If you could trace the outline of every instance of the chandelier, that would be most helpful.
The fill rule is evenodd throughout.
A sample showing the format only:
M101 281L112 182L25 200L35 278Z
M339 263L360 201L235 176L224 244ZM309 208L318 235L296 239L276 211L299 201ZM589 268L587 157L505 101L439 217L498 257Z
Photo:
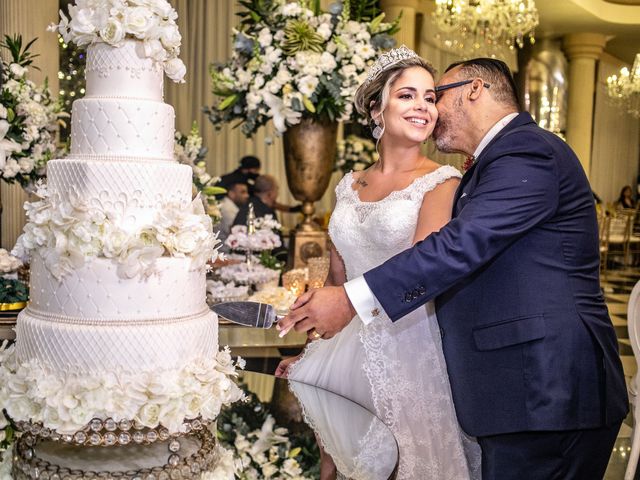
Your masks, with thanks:
M445 47L453 49L464 55L470 55L484 53L491 56L495 55L496 51L505 48L514 49L514 44L522 49L526 36L533 44L534 40L533 29L539 24L539 17L534 0L436 0L436 7L433 15L434 21L440 32L436 36Z
M625 67L621 69L619 75L613 75L607 78L607 93L615 104L625 109L628 113L637 118L640 118L640 53L637 54L631 71Z

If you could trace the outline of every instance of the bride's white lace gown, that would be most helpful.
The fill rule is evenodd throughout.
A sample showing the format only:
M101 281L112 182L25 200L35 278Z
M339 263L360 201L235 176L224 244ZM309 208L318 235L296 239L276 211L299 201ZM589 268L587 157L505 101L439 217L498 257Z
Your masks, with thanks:
M356 316L342 332L331 339L314 341L308 345L301 359L290 367L289 378L321 387L344 396L375 412L394 433L400 449L399 479L411 480L480 478L480 448L462 433L456 420L433 302L429 303L395 322L375 320L367 326ZM406 188L376 202L362 202L353 187L353 175L348 173L336 187L337 203L330 222L329 231L332 240L344 263L348 280L358 276L411 246L424 194L449 178L461 176L452 166L442 166L435 171L417 179ZM332 442L330 433L335 418L315 418L309 409L304 409L327 451L333 457L339 471L349 478L364 478L358 472L369 471L375 459L382 452L376 452L375 430L354 424L351 450L360 451L360 457L351 461L340 453L349 447Z

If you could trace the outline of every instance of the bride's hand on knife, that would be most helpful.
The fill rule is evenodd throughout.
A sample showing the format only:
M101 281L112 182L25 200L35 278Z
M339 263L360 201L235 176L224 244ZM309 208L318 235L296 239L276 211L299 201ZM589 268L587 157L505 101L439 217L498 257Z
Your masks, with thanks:
M278 322L277 328L280 332L281 338L293 328L297 332L307 332L311 340L320 338L327 339L332 337L339 332L349 323L356 313L348 298L346 292L342 286L331 286L312 290L300 296L292 306L289 314Z

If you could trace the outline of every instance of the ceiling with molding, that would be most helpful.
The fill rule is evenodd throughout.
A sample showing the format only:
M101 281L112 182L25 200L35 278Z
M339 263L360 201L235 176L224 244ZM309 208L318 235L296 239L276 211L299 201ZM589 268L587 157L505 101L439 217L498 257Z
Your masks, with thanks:
M605 48L607 52L627 63L633 63L636 53L640 53L640 0L535 0L540 16L540 24L536 31L536 38L558 38L565 34L581 32L600 33L610 37Z

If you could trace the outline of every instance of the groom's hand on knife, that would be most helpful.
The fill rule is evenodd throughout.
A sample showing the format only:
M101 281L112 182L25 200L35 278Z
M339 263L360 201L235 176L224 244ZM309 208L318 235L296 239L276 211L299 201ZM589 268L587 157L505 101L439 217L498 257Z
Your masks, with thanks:
M350 302L345 290L342 286L337 287L332 286L312 290L300 296L292 306L289 314L277 323L277 327L282 338L291 328L298 332L306 331L311 340L322 338L327 339L332 337L344 328L356 314L354 309Z

